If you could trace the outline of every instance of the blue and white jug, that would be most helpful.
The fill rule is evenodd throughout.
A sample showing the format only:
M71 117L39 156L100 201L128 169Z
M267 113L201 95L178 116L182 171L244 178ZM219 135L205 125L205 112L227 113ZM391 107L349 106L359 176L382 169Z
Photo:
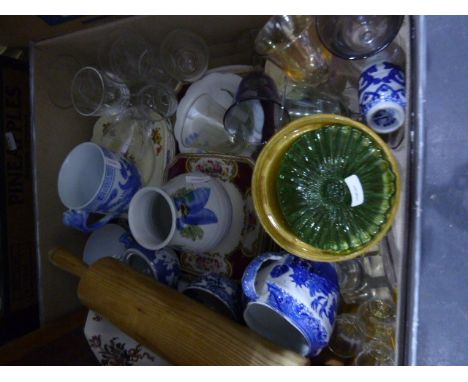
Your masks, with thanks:
M245 270L242 281L242 289L248 301L244 313L244 319L247 325L254 331L279 345L294 351L304 356L310 357L318 355L322 349L326 347L330 339L336 316L339 294L337 275L332 264L308 261L286 253L266 253L253 260Z

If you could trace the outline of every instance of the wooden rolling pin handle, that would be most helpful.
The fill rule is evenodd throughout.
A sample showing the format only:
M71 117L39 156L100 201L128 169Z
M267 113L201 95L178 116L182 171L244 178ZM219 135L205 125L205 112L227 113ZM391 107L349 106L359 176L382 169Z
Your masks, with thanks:
M88 267L81 259L74 255L73 255L67 250L61 247L59 247L49 251L49 259L51 263L63 270L68 272L80 278L82 278L87 271Z
M50 261L60 268L80 277L78 289L78 297L85 306L101 314L112 323L134 339L151 350L162 355L167 360L176 365L306 365L310 362L300 355L274 345L243 326L189 298L175 290L155 281L113 258L102 258L88 267L78 258L62 247L49 252Z

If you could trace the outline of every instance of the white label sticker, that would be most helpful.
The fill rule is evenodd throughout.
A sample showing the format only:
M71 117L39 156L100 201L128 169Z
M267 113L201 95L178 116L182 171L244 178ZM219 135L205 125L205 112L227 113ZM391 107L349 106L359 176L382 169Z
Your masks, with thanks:
M186 183L193 184L209 182L210 178L209 176L201 176L203 175L198 176L194 175L190 175L185 177L186 179Z
M359 179L356 175L352 175L346 178L345 177L345 181L351 194L352 201L351 202L351 207L355 207L360 205L364 203L364 194L362 185Z

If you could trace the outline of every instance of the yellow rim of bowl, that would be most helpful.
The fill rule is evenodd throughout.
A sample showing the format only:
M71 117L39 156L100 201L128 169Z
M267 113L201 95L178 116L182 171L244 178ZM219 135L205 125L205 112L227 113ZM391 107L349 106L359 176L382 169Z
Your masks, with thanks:
M330 114L320 114L301 118L290 123L274 135L265 146L258 157L254 170L252 182L252 193L255 210L264 229L276 243L285 250L300 257L311 260L327 262L335 262L353 259L367 252L374 246L381 241L391 227L397 214L400 201L400 176L398 164L391 150L373 130L365 125L346 117ZM294 142L303 134L332 124L350 126L362 130L376 141L385 153L386 158L390 163L391 169L395 176L395 183L396 187L393 204L390 210L389 218L376 236L365 245L350 253L342 254L317 248L299 239L289 228L282 215L276 192L276 180L279 167L285 154Z

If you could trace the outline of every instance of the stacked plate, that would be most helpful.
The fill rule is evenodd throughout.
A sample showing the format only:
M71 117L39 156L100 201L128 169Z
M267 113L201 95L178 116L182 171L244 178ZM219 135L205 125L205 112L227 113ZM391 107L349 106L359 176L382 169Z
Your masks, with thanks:
M176 147L174 138L171 132L171 125L169 121L160 117L155 114L153 119L148 121L129 118L118 119L114 117L100 117L95 124L91 141L109 149L114 152L119 152L132 161L138 167L144 186L159 186L163 185L164 170L174 157L176 152Z

